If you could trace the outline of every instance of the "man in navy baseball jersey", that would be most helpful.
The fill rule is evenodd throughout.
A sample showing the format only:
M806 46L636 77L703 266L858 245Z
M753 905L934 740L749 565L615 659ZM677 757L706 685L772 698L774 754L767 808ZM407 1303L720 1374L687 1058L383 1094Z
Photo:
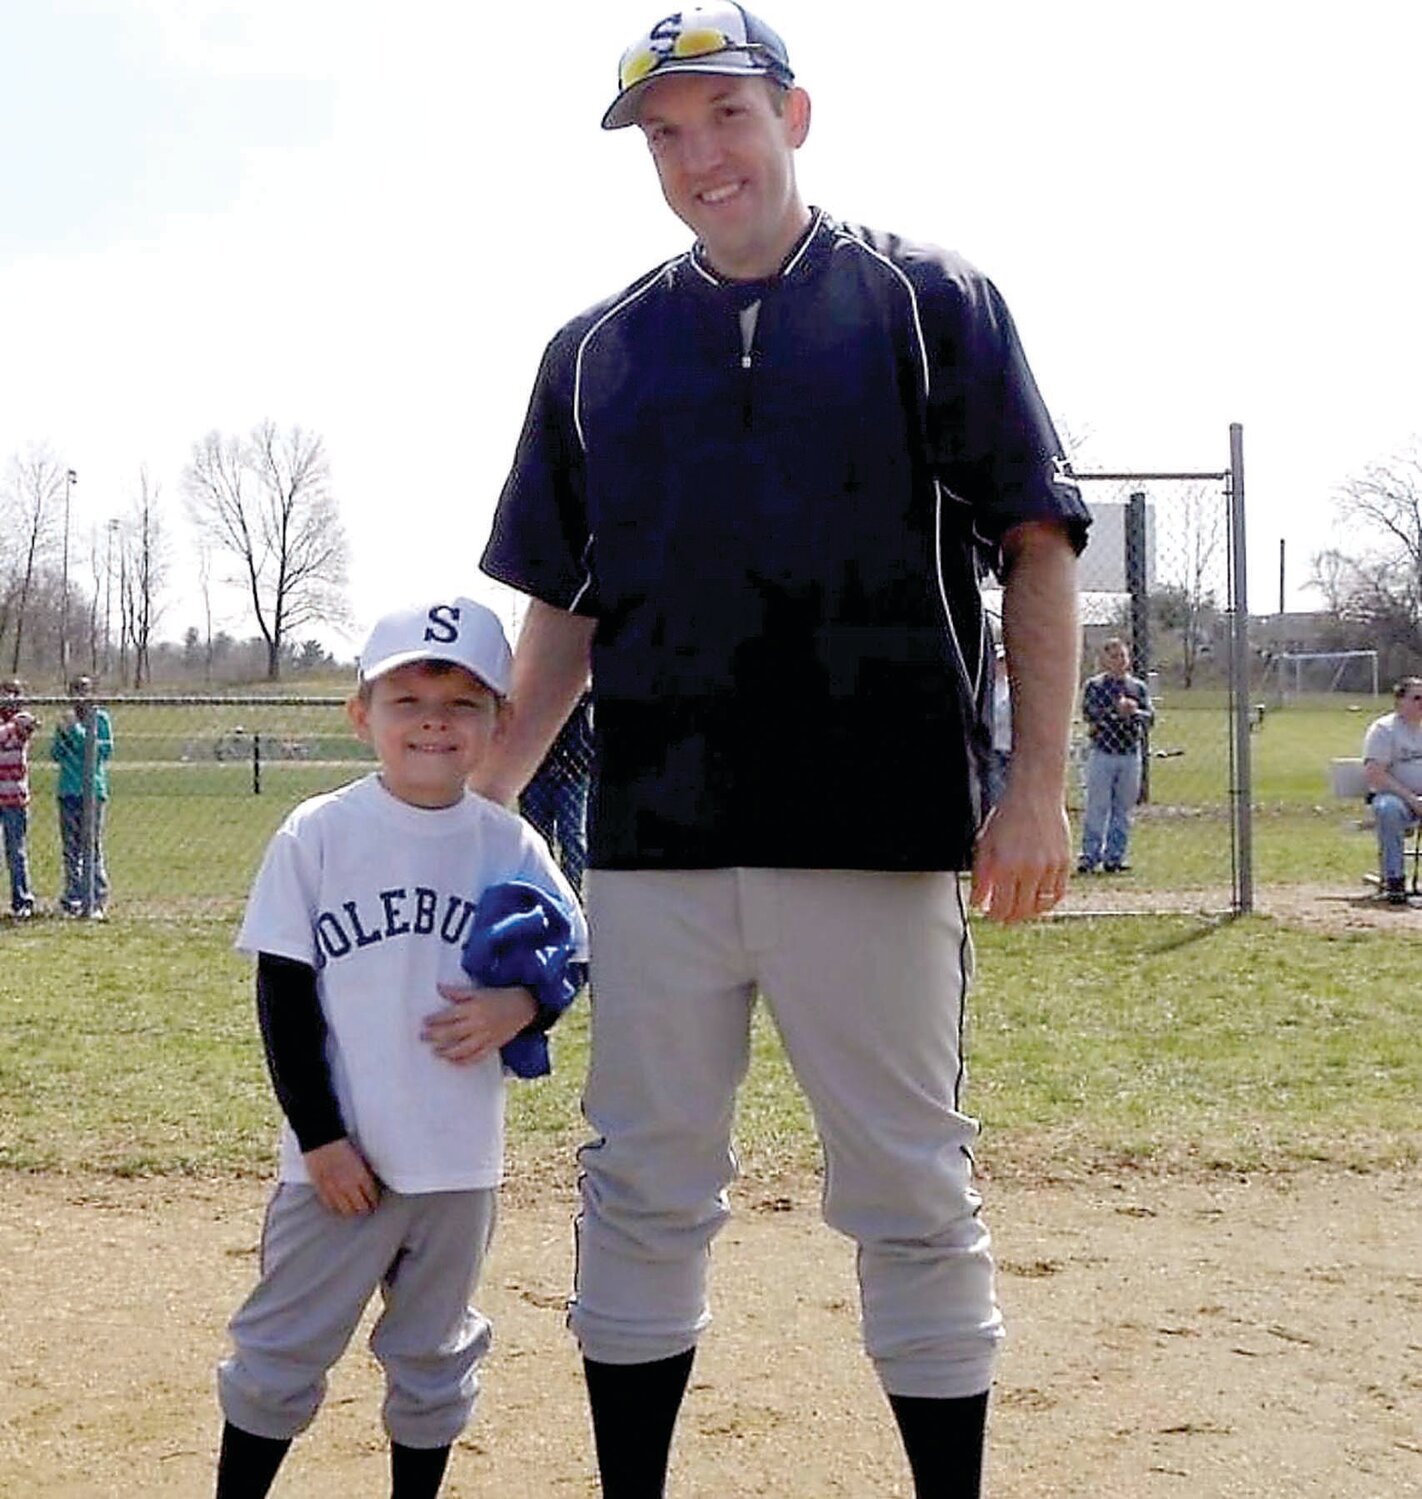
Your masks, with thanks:
M825 1218L858 1244L865 1344L898 1420L919 1495L977 1495L987 1397L1002 1327L970 1154L978 1126L962 1112L964 993L972 961L958 872L973 869L972 899L1001 922L1041 915L1061 898L1071 858L1063 802L1066 745L1076 678L1075 558L1088 522L1004 304L992 284L954 254L842 223L803 202L794 168L811 116L780 37L737 5L719 4L666 17L624 54L604 127L641 129L668 205L697 235L693 247L568 324L549 344L482 565L533 598L514 661L514 708L479 786L508 801L531 773L592 670L596 749L586 893L593 943L593 1028L573 1328L583 1353L604 1495L633 1499L662 1494L673 1427L707 1312L707 1250L727 1216L732 1111L757 996L770 1006L826 1149ZM1013 762L1004 796L980 830L978 806L991 646L977 586L989 566L1005 581L1004 630L1014 686Z

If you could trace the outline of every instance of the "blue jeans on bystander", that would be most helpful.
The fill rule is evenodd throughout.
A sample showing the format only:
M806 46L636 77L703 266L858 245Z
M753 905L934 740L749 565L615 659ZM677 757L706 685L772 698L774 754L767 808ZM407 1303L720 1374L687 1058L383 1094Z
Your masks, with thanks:
M28 806L0 806L0 825L3 829L6 861L9 875L12 909L16 914L33 911L34 899L30 885L27 848Z
M83 796L59 796L58 803L64 874L64 887L60 907L70 914L78 914L84 910L87 863L82 834ZM102 910L106 903L109 889L103 847L103 838L106 801L98 800L95 804L93 889L93 909Z
M1139 795L1141 778L1141 760L1139 748L1125 754L1108 752L1092 747L1086 769L1086 806L1084 818L1081 866L1093 868L1102 863L1109 867L1122 865L1126 858L1133 810Z
M1404 842L1407 831L1418 823L1418 817L1396 793L1383 791L1374 795L1371 803L1375 819L1382 876L1385 883L1400 882L1404 879Z

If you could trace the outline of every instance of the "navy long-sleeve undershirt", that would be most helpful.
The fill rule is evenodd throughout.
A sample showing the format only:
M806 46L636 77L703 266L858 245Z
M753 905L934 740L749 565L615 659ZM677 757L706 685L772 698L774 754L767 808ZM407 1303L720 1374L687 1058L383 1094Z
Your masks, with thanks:
M263 952L258 954L256 984L258 1017L268 1066L276 1097L304 1153L343 1138L347 1132L335 1094L325 1050L327 1029L318 994L315 969L309 964Z

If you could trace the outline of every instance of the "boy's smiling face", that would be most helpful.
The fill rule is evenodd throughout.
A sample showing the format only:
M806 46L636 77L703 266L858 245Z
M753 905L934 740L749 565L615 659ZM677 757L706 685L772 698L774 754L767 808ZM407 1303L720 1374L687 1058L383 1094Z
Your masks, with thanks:
M380 762L382 783L397 798L416 807L441 809L461 800L466 780L486 754L498 721L499 701L495 694L468 670L451 663L422 661L399 667L377 678L346 705L357 736L372 746Z

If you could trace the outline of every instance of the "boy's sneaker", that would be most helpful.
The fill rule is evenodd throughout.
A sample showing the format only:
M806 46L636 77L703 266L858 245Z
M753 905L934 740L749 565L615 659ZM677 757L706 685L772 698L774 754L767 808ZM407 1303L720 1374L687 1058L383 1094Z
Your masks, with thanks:
M1084 857L1079 859L1076 868L1076 872L1080 875L1087 875L1095 872L1096 866L1092 861Z
M1127 861L1117 861L1115 862L1106 862L1103 866L1103 871L1108 874L1114 874L1130 872L1131 866Z
M15 919L20 920L26 920L32 918L35 913L35 908L32 902L15 908L14 913Z
M1391 878L1386 881L1385 895L1387 903L1391 905L1403 906L1409 904L1404 878Z

